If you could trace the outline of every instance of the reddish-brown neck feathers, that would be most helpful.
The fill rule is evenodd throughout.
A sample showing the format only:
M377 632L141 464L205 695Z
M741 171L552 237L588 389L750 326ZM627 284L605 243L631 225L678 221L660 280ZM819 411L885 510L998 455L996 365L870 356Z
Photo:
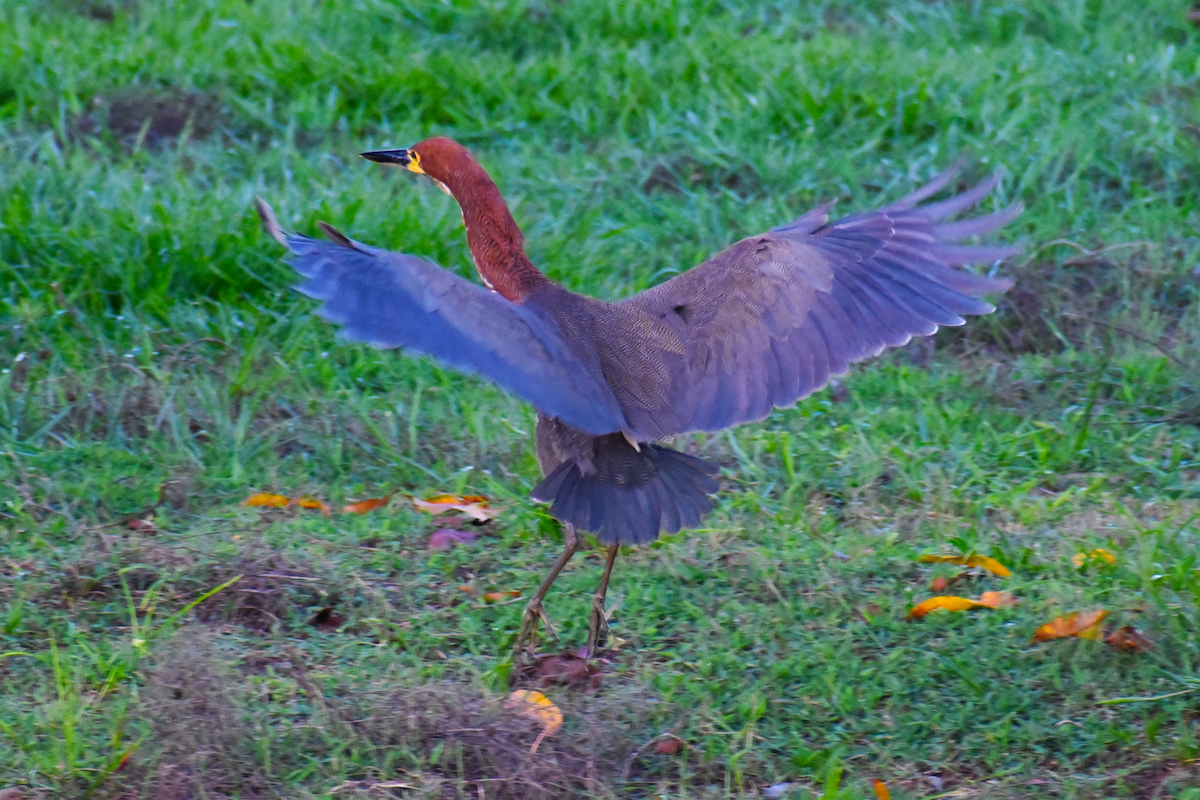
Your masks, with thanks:
M529 261L523 250L523 237L495 183L464 147L446 137L435 137L409 148L418 154L421 171L444 185L460 205L466 229L468 244L478 272L488 286L513 302L520 302L534 287L547 280Z

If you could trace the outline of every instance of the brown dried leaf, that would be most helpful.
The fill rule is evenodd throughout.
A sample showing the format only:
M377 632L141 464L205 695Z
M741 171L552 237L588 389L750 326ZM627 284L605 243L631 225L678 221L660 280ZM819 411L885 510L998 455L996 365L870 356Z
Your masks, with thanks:
M151 533L158 532L151 516L145 518L134 518L129 520L125 523L125 527L132 531L146 533Z
M1076 612L1056 618L1038 628L1033 637L1033 642L1040 642L1072 636L1096 639L1101 638L1099 627L1100 622L1112 612L1105 610L1094 610L1082 612Z
M1126 625L1111 632L1104 638L1104 642L1115 649L1130 653L1139 653L1153 649L1153 643L1134 626Z
M680 752L684 747L684 743L679 737L668 734L658 739L654 744L651 749L655 753L663 755L674 755Z
M537 656L531 668L524 670L521 679L544 687L552 685L572 686L594 690L599 689L601 669L579 653L564 652L559 654Z
M459 544L469 544L479 538L480 534L473 531L465 531L448 528L442 528L433 532L429 538L427 546L430 551L446 551Z

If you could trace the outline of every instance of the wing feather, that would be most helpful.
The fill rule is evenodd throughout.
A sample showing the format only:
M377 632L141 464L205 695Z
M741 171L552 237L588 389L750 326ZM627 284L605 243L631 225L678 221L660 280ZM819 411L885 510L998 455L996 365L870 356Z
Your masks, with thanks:
M323 303L317 313L325 319L343 327L341 336L382 348L407 347L433 357L463 371L474 372L530 401L535 407L583 431L599 435L629 427L596 359L570 344L552 318L538 313L539 307L519 305L459 277L424 259L360 245L342 237L330 242L293 234L284 237L293 254L290 265L307 279L294 288Z
M629 320L667 318L672 309L687 308L688 314L675 329L685 351L667 374L668 385L656 394L673 414L655 416L654 409L631 408L629 397L617 394L628 419L670 421L630 429L642 440L694 430L714 430L765 416L774 407L786 406L824 386L831 376L843 373L851 364L943 327L964 324L964 316L995 310L980 295L1008 290L1010 281L982 277L958 268L962 265L998 261L1020 251L1010 246L952 244L1002 228L1022 212L1019 205L965 220L939 223L974 206L995 189L999 176L993 176L962 193L941 201L919 205L952 183L961 167L955 167L898 201L876 211L852 215L830 224L827 204L759 236L744 239L695 268L614 306ZM610 385L619 386L623 378L620 364L605 364Z

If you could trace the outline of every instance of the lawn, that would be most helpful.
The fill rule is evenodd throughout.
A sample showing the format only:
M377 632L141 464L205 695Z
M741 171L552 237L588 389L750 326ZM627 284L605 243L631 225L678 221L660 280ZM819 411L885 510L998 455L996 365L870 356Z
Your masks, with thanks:
M1184 2L1113 0L730 2L511 2L0 0L0 798L875 798L935 798L1200 798L1200 34ZM1027 211L1001 234L1025 250L996 271L1017 281L993 314L857 366L827 389L758 423L675 443L723 466L718 507L703 526L621 554L609 593L614 646L591 678L541 687L566 720L531 753L539 726L503 705L517 671L508 656L526 599L562 547L557 524L526 496L540 478L532 447L533 409L488 385L418 358L346 343L288 286L296 280L252 212L256 194L269 199L285 225L313 235L324 219L359 240L421 255L473 276L457 206L428 182L357 159L359 150L408 145L437 133L464 141L496 179L525 232L532 261L573 290L624 297L829 199L845 214L893 200L963 155L969 180L1006 171L984 212L1021 200ZM581 646L603 555L593 545L566 570L547 601L561 640L542 642L547 653ZM408 501L442 492L485 495L500 514L450 550L430 550L430 534L445 525ZM1133 653L1091 637L1033 642L1038 627L1065 613L1106 609L1105 633L1133 626L1146 639ZM1016 606L907 617L940 578L952 596L1009 591ZM318 498L334 506L392 494L389 504L361 515L244 505L256 491ZM918 561L927 554L993 556L1013 574Z

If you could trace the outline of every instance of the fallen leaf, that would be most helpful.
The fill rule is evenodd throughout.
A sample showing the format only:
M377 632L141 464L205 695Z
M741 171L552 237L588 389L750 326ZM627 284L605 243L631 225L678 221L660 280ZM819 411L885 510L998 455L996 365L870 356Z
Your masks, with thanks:
M1033 642L1040 642L1072 636L1083 638L1097 639L1101 638L1099 623L1112 612L1105 610L1095 610L1083 612L1076 612L1056 618L1038 628L1033 637Z
M679 738L673 735L667 735L658 739L651 748L653 752L663 755L672 755L676 754L682 750L684 746L684 742Z
M342 508L342 513L364 514L368 512L386 505L390 500L393 494L389 494L379 498L371 498L354 503L346 505Z
M243 505L254 507L259 506L281 508L288 506L291 502L290 498L282 495L266 493L256 493L248 498Z
M930 586L931 590L937 592L941 592L946 590L950 583L945 577L939 576L933 579Z
M498 602L521 596L521 591L512 590L508 591L495 591L482 594L482 598L485 602L492 603Z
M311 509L320 510L325 516L329 516L332 512L332 508L327 504L315 498L309 497L301 497L295 503L300 507L306 509Z
M1116 556L1111 552L1102 548L1095 548L1088 553L1079 552L1072 557L1072 561L1076 568L1083 568L1088 562L1104 562L1109 565L1114 565L1117 560Z
M340 614L332 607L325 607L320 610L309 620L309 624L320 629L331 630L336 630L346 622L346 618Z
M448 528L437 529L430 537L427 546L429 550L438 551L449 550L457 544L468 544L479 538L480 534L472 531L465 531Z
M981 568L999 577L1007 577L1011 576L1011 571L997 560L990 557L979 555L962 556L940 555L924 555L917 560L922 563L952 563L972 567Z
M473 586L469 584L463 584L458 587L459 590L465 592L473 599L478 599L480 595L479 591Z
M1126 625L1109 633L1104 638L1104 642L1115 649L1130 653L1138 653L1153 649L1153 643L1134 626Z
M555 685L577 687L584 687L593 690L599 689L602 669L589 661L582 652L564 652L560 654L539 655L533 664L521 670L520 681L544 687ZM579 650L585 651L586 647Z
M530 690L515 690L509 695L504 704L505 708L514 711L518 714L541 724L543 729L530 748L530 753L535 753L543 739L560 729L563 723L563 715L559 708L541 692Z
M465 514L478 522L485 522L499 515L499 511L491 508L486 497L478 496L458 496L446 494L425 498L411 498L414 506L418 509L434 515L445 513L449 511L457 511Z
M911 609L907 616L911 619L919 619L935 610L962 611L977 608L993 607L982 602L955 596L938 596L926 600Z
M877 800L890 800L890 793L883 781L877 779L873 779L872 783Z
M131 531L149 533L156 532L157 529L152 520L152 516L147 518L134 518L129 520L125 523L125 527Z
M993 609L1005 607L1012 607L1017 604L1017 600L1011 593L1003 591L987 591L982 593L978 601L981 604Z

